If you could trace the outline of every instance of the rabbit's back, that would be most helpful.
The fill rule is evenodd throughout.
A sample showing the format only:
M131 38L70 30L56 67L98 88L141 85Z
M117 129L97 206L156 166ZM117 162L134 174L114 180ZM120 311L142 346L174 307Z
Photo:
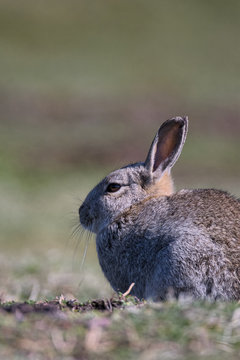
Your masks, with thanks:
M212 242L224 248L224 251L229 252L236 252L240 255L240 200L224 191L213 189L200 189L198 190L183 190L168 198L169 205L169 209L174 209L171 214L176 221L182 216L191 219L192 223L199 229L204 229L210 237Z
M161 197L151 197L133 205L97 236L97 248L100 263L105 274L115 290L125 291L132 282L136 284L132 292L137 296L156 299L165 299L169 289L173 289L175 296L183 292L192 293L195 297L204 298L208 296L213 299L219 298L228 299L239 298L240 293L238 268L240 263L240 202L229 194L218 190L208 189L204 190L183 190L171 196Z

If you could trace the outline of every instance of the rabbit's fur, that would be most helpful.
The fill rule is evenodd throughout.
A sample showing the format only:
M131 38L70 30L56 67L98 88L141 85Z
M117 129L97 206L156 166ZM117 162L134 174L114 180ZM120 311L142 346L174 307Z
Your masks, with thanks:
M213 189L193 190L184 190L174 193L170 171L180 154L186 137L188 122L187 118L176 117L163 123L154 139L145 162L132 164L111 173L90 192L79 210L81 224L87 229L96 233L96 244L99 261L104 273L114 290L125 292L134 281L135 285L130 293L140 298L151 299L155 301L167 299L169 292L177 297L181 294L187 294L199 299L215 299L231 300L240 299L240 202L232 196L225 192Z

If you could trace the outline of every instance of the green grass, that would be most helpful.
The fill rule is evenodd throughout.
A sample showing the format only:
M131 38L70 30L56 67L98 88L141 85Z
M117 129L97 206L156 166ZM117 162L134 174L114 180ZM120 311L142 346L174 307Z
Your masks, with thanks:
M214 304L194 302L183 300L179 302L173 301L165 303L134 305L126 298L126 308L110 312L99 312L99 311L80 313L73 308L73 312L67 309L62 301L62 313L59 311L50 315L44 314L33 314L24 315L19 312L15 315L0 313L0 321L1 333L6 335L0 337L0 356L22 359L28 357L43 359L79 359L83 358L90 359L147 359L212 359L238 359L240 344L239 317L239 304L233 303L218 303ZM33 301L28 304L34 305Z

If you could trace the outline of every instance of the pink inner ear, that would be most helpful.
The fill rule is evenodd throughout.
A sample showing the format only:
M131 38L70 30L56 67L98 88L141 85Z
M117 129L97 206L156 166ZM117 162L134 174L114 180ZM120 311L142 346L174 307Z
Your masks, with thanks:
M154 160L153 172L157 170L157 169L165 160L169 158L169 162L173 156L178 148L179 143L180 145L181 139L181 131L178 129L182 128L183 124L178 122L175 123L171 123L167 124L164 128L160 128L160 130L158 136L158 140L157 147Z

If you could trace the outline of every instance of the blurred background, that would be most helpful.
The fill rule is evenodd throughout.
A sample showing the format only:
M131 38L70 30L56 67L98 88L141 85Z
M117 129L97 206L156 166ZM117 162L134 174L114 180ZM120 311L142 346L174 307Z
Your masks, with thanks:
M112 291L102 275L96 259L94 237L90 238L75 230L78 223L78 207L90 189L110 170L129 163L144 159L155 132L164 120L177 115L188 115L190 122L189 135L181 157L174 169L176 188L199 187L218 187L240 196L240 48L239 44L240 24L240 2L236 0L105 0L101 1L69 0L32 1L28 0L0 0L0 235L0 297L2 301L51 298L62 293L67 296L85 300L91 297L108 296Z

